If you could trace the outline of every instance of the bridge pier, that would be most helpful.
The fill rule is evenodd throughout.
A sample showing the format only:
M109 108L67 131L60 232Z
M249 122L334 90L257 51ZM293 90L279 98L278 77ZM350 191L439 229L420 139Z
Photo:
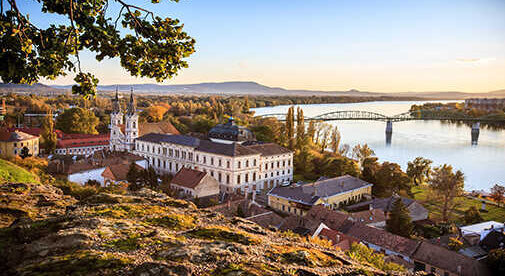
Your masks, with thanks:
M472 125L471 134L471 143L472 145L476 145L478 144L478 140L480 132L480 122L477 122Z
M393 124L391 120L388 120L386 124L386 131L385 129L386 137L386 144L387 146L391 145L392 139L393 128Z

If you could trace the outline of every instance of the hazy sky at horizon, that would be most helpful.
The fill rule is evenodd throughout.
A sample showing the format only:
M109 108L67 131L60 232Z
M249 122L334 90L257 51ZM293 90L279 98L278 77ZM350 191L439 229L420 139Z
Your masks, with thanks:
M185 25L185 30L197 40L197 51L189 60L189 68L182 70L179 75L163 84L176 84L230 81L255 81L265 85L296 89L339 90L357 89L364 91L454 91L481 92L505 88L505 0L474 0L372 1L356 0L352 1L318 0L181 0L178 4L165 0L160 4L147 6L159 15L179 18ZM98 76L101 84L155 83L154 80L131 77L119 64L117 58L98 63L90 53L84 53L81 57L83 68ZM40 15L35 1L22 1L18 3L22 12L28 12L33 20L40 24L57 23L61 18ZM42 81L48 84L71 84L73 78L71 74L53 81ZM129 1L136 4L141 1Z

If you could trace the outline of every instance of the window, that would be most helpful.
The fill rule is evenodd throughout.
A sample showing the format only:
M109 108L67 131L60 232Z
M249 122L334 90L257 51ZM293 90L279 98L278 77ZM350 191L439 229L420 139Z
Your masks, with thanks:
M239 160L237 165L240 170L241 167L241 162Z
M436 268L435 267L431 267L431 273L436 273Z
M230 168L230 161L227 161L227 168Z
M229 184L230 182L230 175L226 175L226 183Z
M249 182L249 176L247 173L245 176L245 182Z
M240 184L241 181L240 176L239 174L237 177L237 184Z
M289 158L288 162L288 166L291 166L291 160Z
M173 156L173 149L169 149L169 156Z
M256 181L256 174L254 171L253 176L253 181Z
M206 156L203 156L203 163L206 164Z
M246 160L246 167L249 167L249 160Z
M196 162L199 162L199 155L196 155Z
M277 161L277 168L281 167L280 166L280 161Z
M219 171L218 176L218 181L221 182L222 180L222 175Z
M221 167L222 165L222 161L220 158L218 161L218 166Z
M17 147L17 143L14 143L14 147Z
M253 166L256 166L257 165L257 161L255 158L253 161Z
M211 165L214 165L214 159L215 158L211 157L210 162Z

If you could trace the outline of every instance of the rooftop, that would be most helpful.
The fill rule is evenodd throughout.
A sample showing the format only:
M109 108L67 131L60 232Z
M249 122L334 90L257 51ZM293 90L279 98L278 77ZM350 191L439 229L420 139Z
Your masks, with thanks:
M219 124L214 127L209 131L208 136L211 139L216 139L232 141L241 142L246 141L255 140L253 133L250 130L243 126L236 125L232 117L230 117L229 121L224 124Z
M348 175L338 177L319 181L295 187L296 186L280 187L276 187L267 194L288 199L306 205L312 205L317 202L318 199L330 197L339 194L344 193L361 188L372 186L373 184L367 182L355 177Z
M463 235L465 235L473 233L480 234L485 231L488 230L495 229L504 228L504 223L502 223L494 221L485 221L487 222L483 222L471 225L460 227L460 229Z
M127 179L127 176L130 166L129 164L115 164L107 167L101 175L104 177L111 179L115 181L123 181ZM145 169L137 164L135 164L136 168L141 171Z
M32 135L31 135L21 131L16 130L12 131L10 131L6 129L2 129L1 131L0 129L0 141L7 142L18 142L35 139L39 137Z
M201 171L183 167L177 173L171 181L171 184L174 184L179 186L186 187L192 189L199 185L202 180L207 174L207 173Z

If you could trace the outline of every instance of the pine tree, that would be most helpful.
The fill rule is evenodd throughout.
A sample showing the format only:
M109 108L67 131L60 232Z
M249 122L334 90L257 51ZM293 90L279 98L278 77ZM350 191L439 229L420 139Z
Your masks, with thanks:
M295 145L294 134L294 108L292 105L288 110L287 116L286 119L286 138L287 144L289 149L293 150Z
M141 188L139 184L139 180L141 172L138 171L136 166L135 162L132 162L130 165L129 170L127 174L127 181L129 184L128 188L133 191L139 190Z
M54 124L52 116L52 112L50 109L48 114L44 119L42 123L41 141L41 145L45 150L45 152L49 154L53 152L56 148L57 142L57 135L54 129Z
M409 211L403 203L400 197L393 204L392 209L386 222L386 227L387 231L391 232L391 233L406 237L410 237L413 229L413 225L410 216Z
M299 106L297 109L297 118L296 137L296 147L297 149L301 149L306 143L305 127L303 111Z

